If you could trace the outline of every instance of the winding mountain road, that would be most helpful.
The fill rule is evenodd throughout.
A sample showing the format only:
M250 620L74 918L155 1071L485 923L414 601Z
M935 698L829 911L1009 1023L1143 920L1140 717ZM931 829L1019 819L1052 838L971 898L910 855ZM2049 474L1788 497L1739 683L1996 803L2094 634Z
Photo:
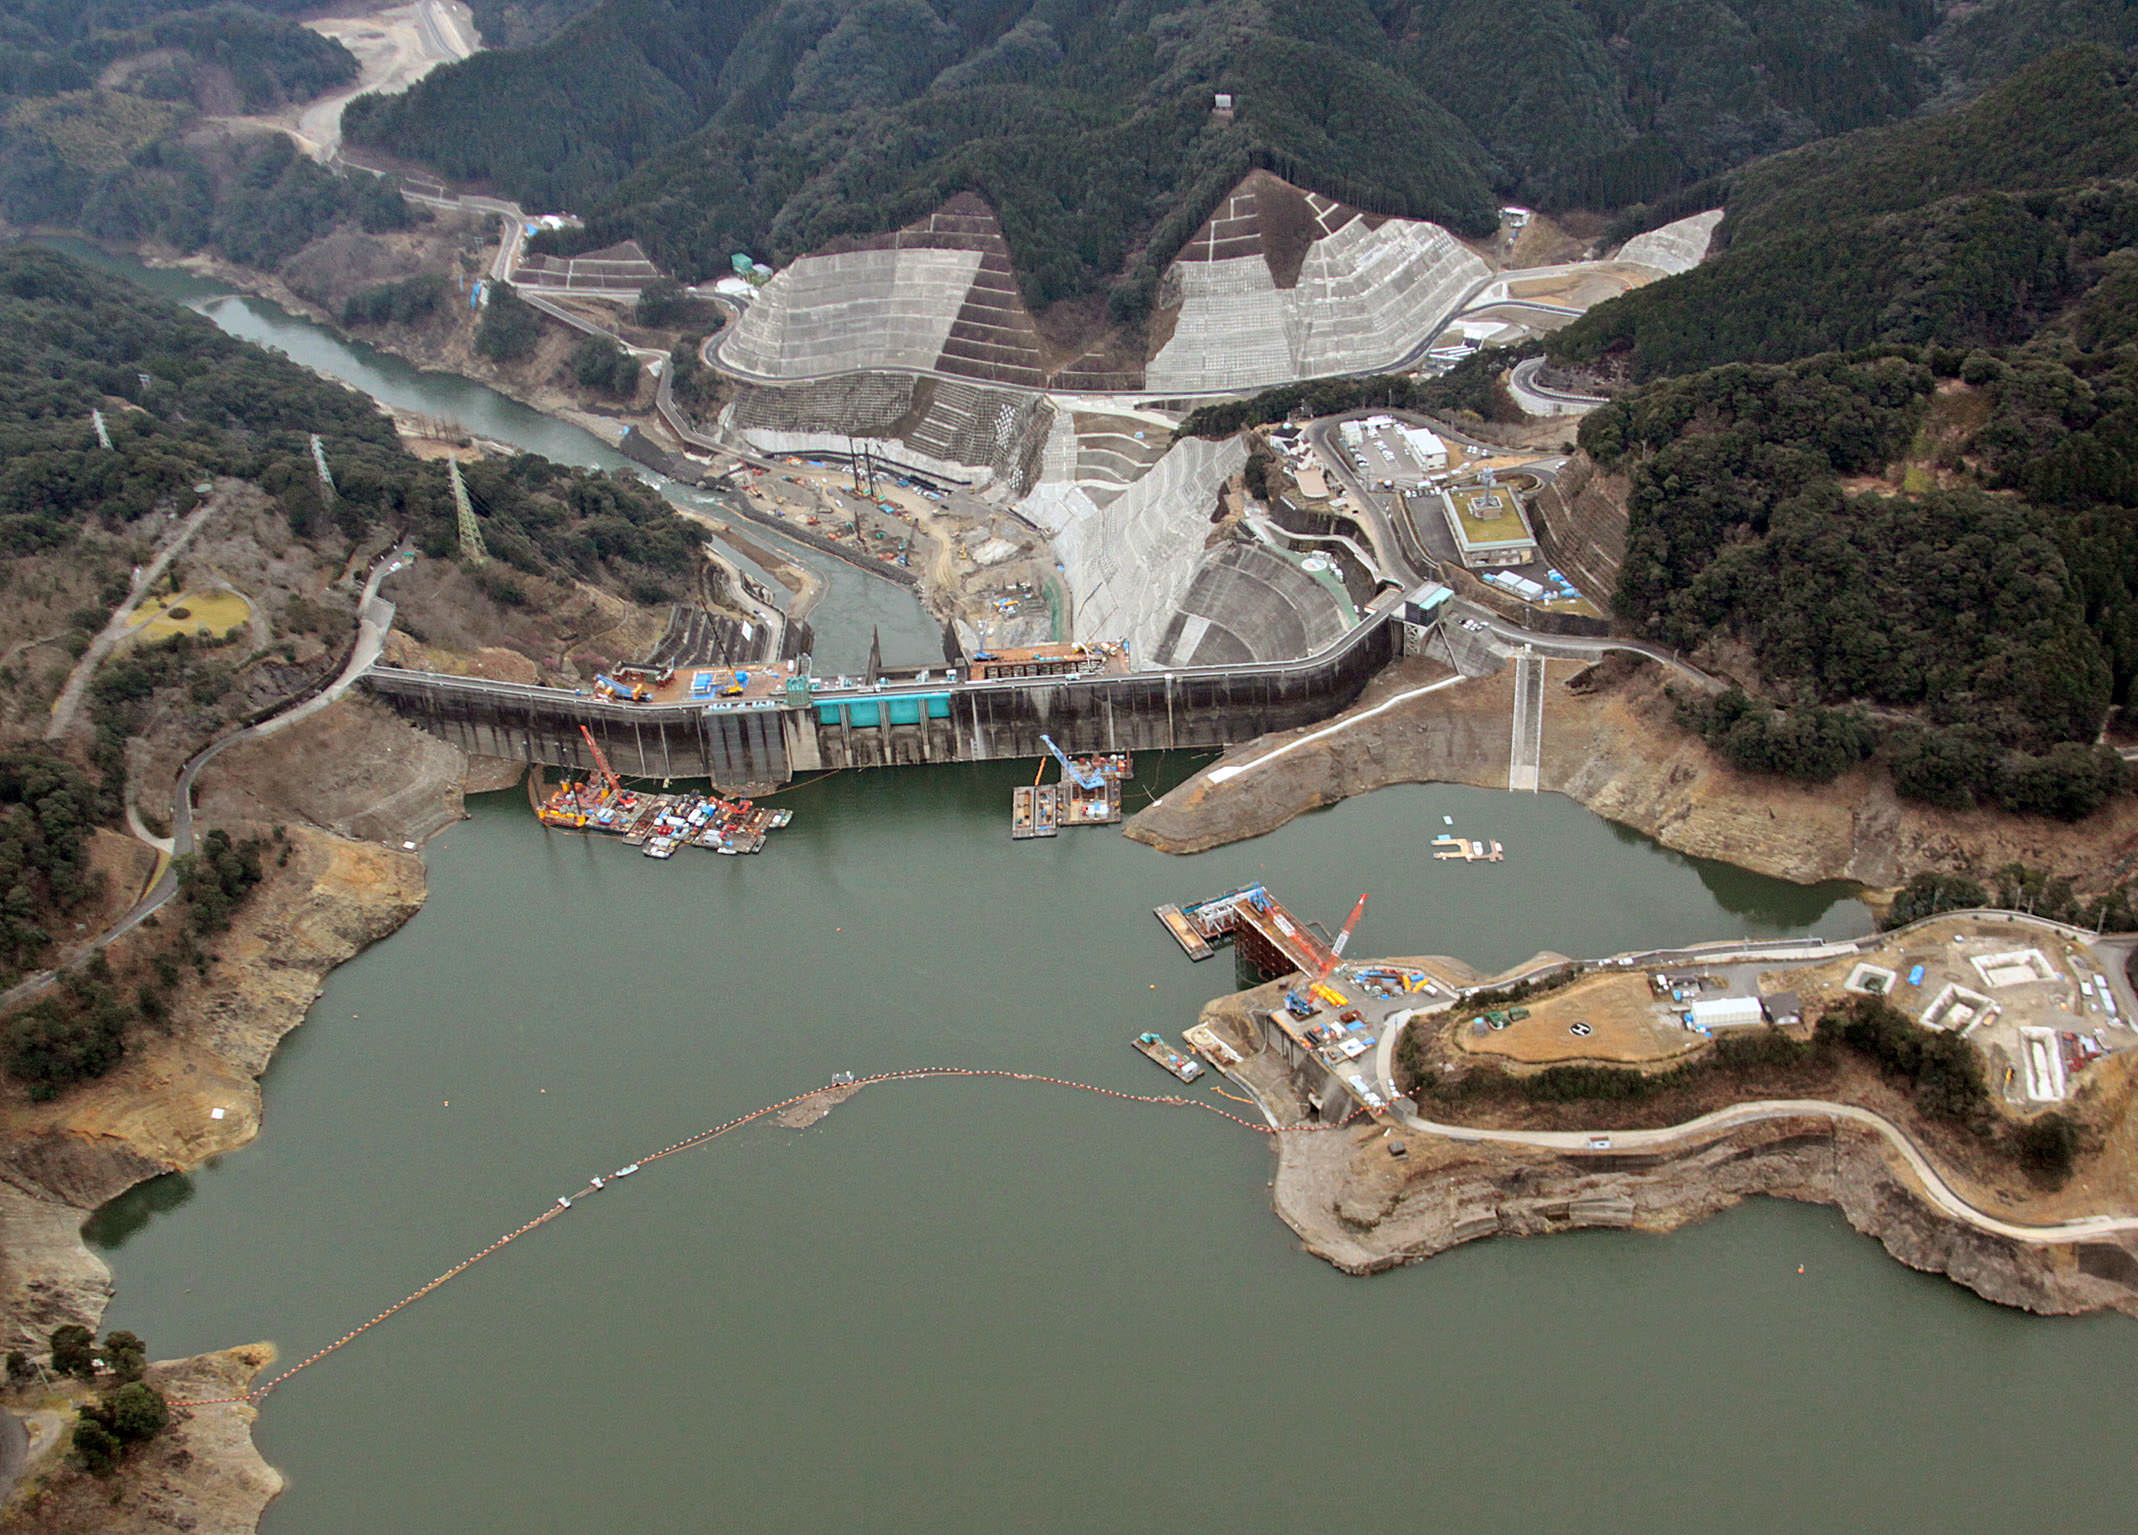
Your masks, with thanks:
M1955 1190L1901 1127L1872 1110L1831 1101L1810 1099L1756 1100L1726 1107L1673 1126L1631 1130L1529 1131L1488 1129L1433 1121L1404 1106L1394 1082L1394 1054L1403 1029L1419 1018L1445 1013L1446 1005L1392 1016L1376 1044L1374 1061L1375 1087L1393 1107L1391 1117L1410 1131L1462 1143L1503 1145L1592 1156L1686 1148L1748 1125L1791 1119L1812 1118L1858 1126L1880 1135L1906 1161L1924 1198L1943 1214L1981 1231L2020 1242L2052 1244L2138 1233L2138 1215L2106 1215L2046 1224L2017 1223L1980 1209Z
M346 663L331 683L272 717L222 736L187 760L174 784L169 838L159 839L144 835L142 841L172 855L151 887L134 906L103 933L75 952L60 966L28 976L0 996L0 1010L12 1008L37 996L54 982L62 971L79 965L155 915L179 890L175 859L195 851L193 788L200 771L233 744L272 735L316 714L346 694L379 657L396 608L379 593L383 579L408 565L407 555L388 554L373 566L358 606L358 630ZM130 813L130 826L139 820Z
M119 605L72 670L53 705L43 739L59 740L73 724L88 685L98 668L128 631L140 601L164 574L176 556L223 503L223 495L218 491L203 501L168 536L149 564L135 570L127 599Z

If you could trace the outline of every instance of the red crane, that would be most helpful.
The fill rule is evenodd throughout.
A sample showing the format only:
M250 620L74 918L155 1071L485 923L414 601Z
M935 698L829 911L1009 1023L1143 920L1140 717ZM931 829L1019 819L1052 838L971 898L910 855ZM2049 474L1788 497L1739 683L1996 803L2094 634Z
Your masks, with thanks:
M620 796L622 792L620 781L605 754L587 726L582 724L580 729L589 747L595 764L606 781L612 796Z
M1363 893L1330 947L1329 957L1322 968L1321 979L1333 972L1364 912L1369 895Z

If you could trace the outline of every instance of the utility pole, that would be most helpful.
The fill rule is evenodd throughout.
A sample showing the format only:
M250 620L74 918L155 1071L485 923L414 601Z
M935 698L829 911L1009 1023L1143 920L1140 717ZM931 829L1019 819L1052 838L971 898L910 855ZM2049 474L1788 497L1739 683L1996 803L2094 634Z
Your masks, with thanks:
M488 558L481 531L460 472L458 460L448 458L449 474L456 509L462 557L472 564L484 564Z

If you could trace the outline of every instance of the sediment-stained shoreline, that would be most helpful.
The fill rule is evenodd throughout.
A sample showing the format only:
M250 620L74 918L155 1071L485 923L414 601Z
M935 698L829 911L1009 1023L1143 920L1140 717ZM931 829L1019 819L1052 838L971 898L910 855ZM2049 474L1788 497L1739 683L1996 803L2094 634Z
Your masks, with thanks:
M1574 661L1547 661L1540 785L1676 850L1799 883L1845 880L1874 891L1894 888L1919 871L1981 874L2013 861L2071 876L2082 886L2110 880L2138 846L2138 801L2123 799L2077 826L1986 811L1949 812L1898 799L1882 770L1867 767L1814 787L1730 769L1675 723L1665 676L1651 663L1621 657L1591 667ZM1395 783L1441 782L1507 788L1514 668L1462 681L1362 719L1392 695L1448 675L1434 663L1408 659L1388 668L1335 724L1358 717L1355 727L1267 737L1234 749L1128 821L1126 835L1170 853L1194 853L1266 833L1307 811ZM1321 737L1267 765L1218 781L1212 769L1251 762L1289 739L1312 733Z
M1464 1243L1492 1236L1527 1236L1598 1227L1669 1233L1760 1195L1831 1205L1908 1267L1946 1276L1991 1301L2044 1315L2111 1310L2138 1317L2138 1217L2104 1211L2106 1229L2084 1229L2063 1240L2027 1235L2024 1223L1967 1205L1922 1146L1909 1143L1921 1170L1892 1143L1907 1133L1889 1120L1846 1105L1808 1105L1732 1124L1727 1109L1674 1130L1609 1133L1617 1150L1571 1150L1519 1143L1519 1131L1488 1141L1397 1119L1331 1134L1278 1135L1272 1206L1308 1250L1348 1274L1364 1275L1428 1259ZM1230 1072L1275 1126L1306 1122L1307 1106L1285 1068L1265 1051ZM1281 1000L1281 983L1219 998L1202 1009L1201 1021L1228 1030L1235 1040L1252 1037L1255 1014Z

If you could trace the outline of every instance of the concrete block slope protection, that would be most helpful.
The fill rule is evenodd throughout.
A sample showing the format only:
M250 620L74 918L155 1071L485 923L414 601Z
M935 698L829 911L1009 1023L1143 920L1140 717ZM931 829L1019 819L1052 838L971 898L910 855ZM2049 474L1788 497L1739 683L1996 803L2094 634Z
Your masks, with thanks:
M1173 336L1147 366L1146 384L1153 393L1194 394L1265 386L1300 378L1366 372L1399 364L1423 348L1491 274L1488 266L1439 226L1421 221L1388 220L1375 230L1356 218L1311 245L1295 287L1279 290L1262 254L1175 263L1182 299Z
M1132 660L1150 665L1176 609L1195 574L1209 528L1207 512L1220 485L1245 465L1245 445L1237 438L1221 442L1187 439L1175 445L1149 472L1102 506L1079 486L1042 485L1020 504L1019 511L1050 536L1072 592L1074 636L1082 641L1127 639Z
M773 277L718 347L721 366L742 376L776 380L797 380L872 369L930 370L935 366L983 260L979 251L909 249L858 250L837 255L804 257Z

